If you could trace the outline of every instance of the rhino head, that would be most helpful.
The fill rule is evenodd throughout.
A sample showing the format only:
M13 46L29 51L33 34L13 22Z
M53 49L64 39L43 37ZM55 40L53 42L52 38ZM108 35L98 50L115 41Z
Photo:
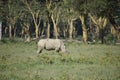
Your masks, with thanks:
M61 46L61 52L65 53L66 51L66 47L63 43Z

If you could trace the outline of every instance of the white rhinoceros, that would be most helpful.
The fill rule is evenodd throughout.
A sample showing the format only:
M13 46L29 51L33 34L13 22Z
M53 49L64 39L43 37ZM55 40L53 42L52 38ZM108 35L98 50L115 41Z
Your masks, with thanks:
M61 51L62 52L66 52L66 49L64 44L62 40L58 39L41 39L40 41L39 39L38 45L38 49L37 53L41 53L43 49L50 50L55 50L57 52Z

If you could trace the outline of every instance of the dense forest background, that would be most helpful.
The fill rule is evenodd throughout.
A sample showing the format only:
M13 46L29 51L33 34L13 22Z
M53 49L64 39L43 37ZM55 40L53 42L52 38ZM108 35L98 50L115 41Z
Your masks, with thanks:
M72 40L76 39L81 40L86 44L89 42L87 41L103 43L120 42L120 0L0 0L0 39L8 38L13 39L17 38L21 38L25 39L25 41L29 42L34 39L37 39L45 37L46 38L59 38Z

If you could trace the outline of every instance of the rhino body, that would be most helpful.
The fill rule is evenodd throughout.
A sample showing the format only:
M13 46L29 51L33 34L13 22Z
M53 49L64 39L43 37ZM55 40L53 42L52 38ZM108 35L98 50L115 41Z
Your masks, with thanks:
M57 52L61 51L62 52L66 52L65 46L62 40L58 39L41 39L40 41L39 39L38 45L38 49L37 53L41 53L43 49L50 50L55 50Z

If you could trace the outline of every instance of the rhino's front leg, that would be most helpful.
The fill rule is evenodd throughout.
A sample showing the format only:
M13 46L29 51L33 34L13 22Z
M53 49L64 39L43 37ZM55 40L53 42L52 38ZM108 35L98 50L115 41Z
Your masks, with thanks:
M60 51L60 48L55 48L55 51L58 52Z
M42 52L42 48L38 48L37 53L41 53Z

